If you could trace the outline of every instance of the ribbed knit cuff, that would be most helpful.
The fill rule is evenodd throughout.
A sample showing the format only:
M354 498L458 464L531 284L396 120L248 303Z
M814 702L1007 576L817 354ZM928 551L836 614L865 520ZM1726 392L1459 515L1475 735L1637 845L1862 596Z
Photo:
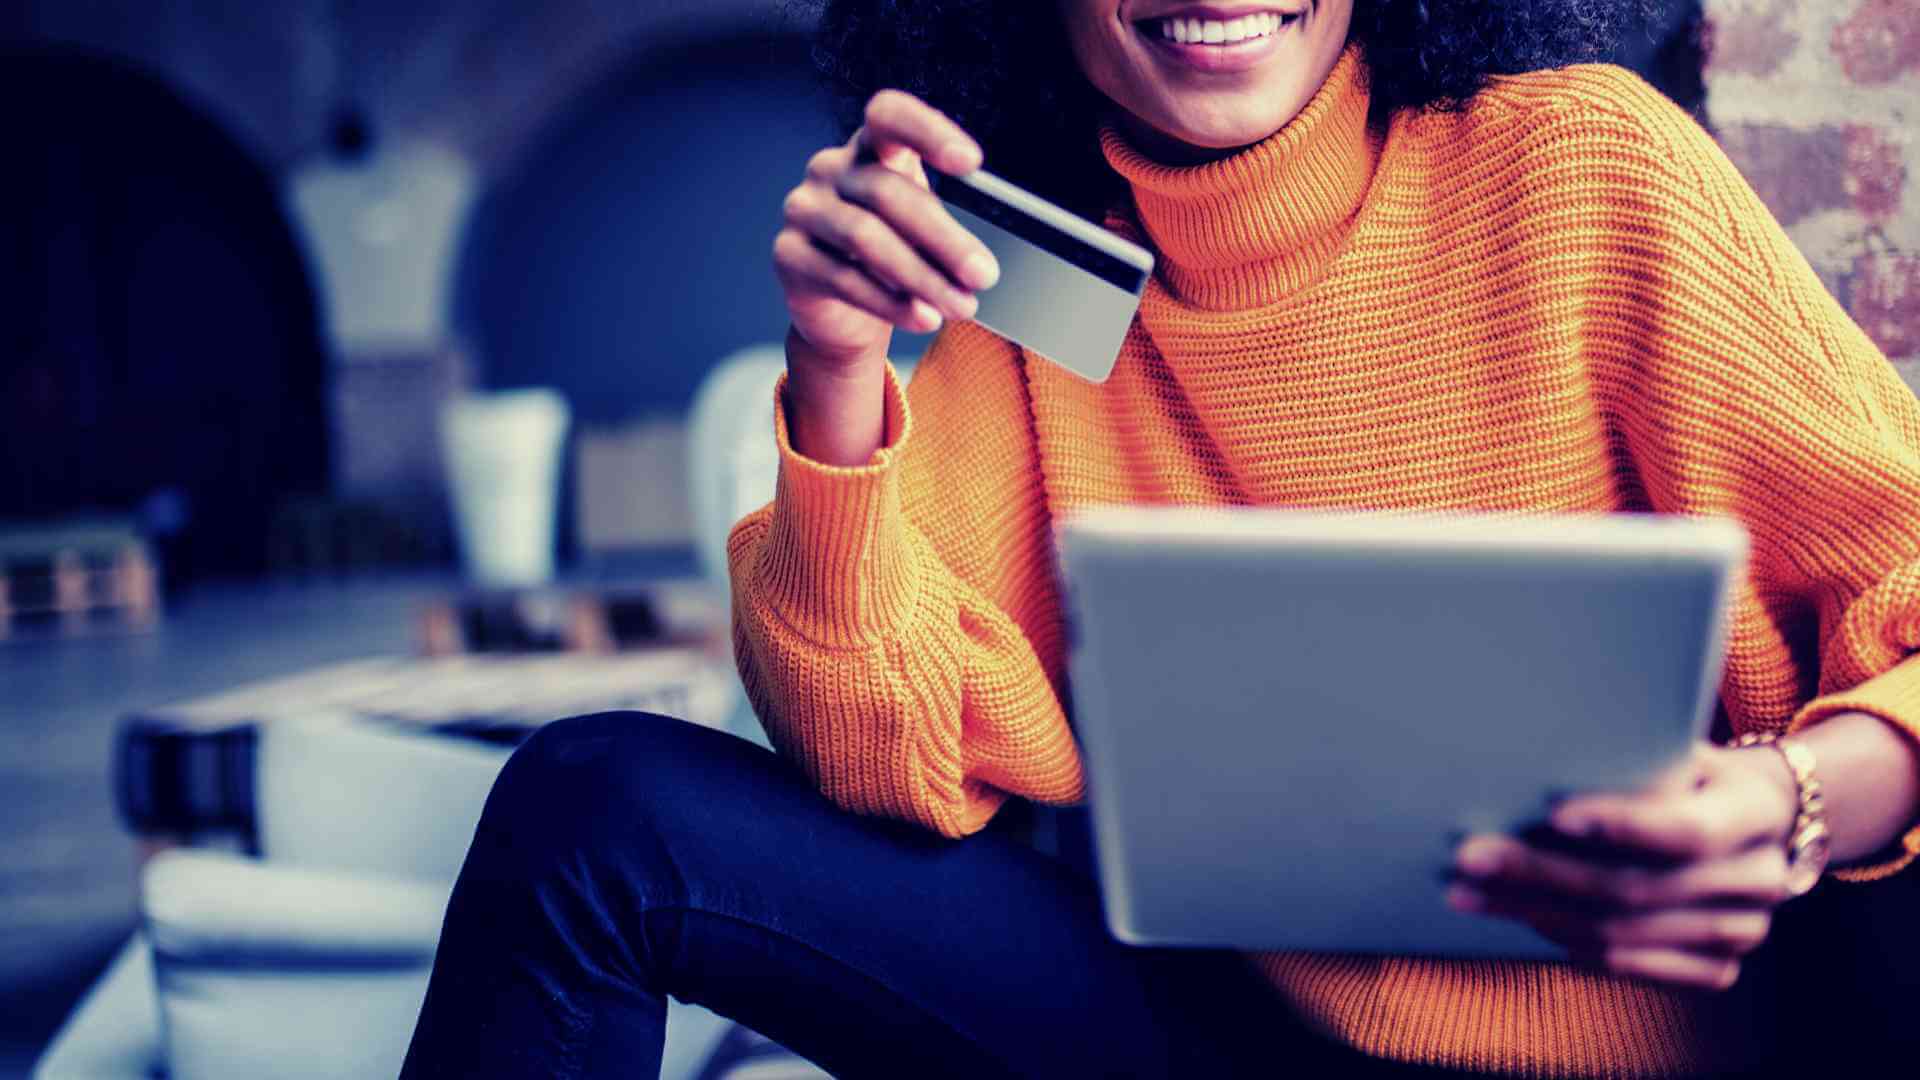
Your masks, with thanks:
M1842 712L1858 712L1876 716L1899 729L1910 738L1920 742L1920 657L1911 657L1904 662L1852 688L1816 698L1801 709L1789 726L1788 732L1798 731ZM1897 846L1887 857L1870 865L1849 867L1833 871L1833 876L1847 881L1871 881L1889 876L1902 870L1920 856L1920 823L1904 834Z
M879 642L907 625L917 596L919 572L901 511L897 459L912 435L906 395L891 364L885 373L885 441L864 466L831 467L799 454L791 444L786 415L786 379L783 375L775 391L775 430L780 462L776 494L759 567L765 597L789 626L812 643L827 648L862 648Z

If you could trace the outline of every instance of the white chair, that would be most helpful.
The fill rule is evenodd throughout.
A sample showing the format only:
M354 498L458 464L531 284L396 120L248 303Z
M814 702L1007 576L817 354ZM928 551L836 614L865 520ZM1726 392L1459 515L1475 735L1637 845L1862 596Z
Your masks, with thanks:
M436 735L404 733L342 716L281 717L260 726L254 767L259 857L185 848L159 854L144 868L141 904L143 925L60 1030L33 1071L37 1080L169 1077L173 1080L227 1080L237 1077L349 1080L397 1074L424 994L448 895L506 750ZM697 1074L728 1025L708 1011L672 1002L663 1080L689 1080Z

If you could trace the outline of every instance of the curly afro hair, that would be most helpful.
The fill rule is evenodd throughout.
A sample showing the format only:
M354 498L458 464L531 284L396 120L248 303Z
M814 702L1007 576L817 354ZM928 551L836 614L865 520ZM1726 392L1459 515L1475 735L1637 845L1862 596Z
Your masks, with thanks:
M902 88L941 108L981 141L992 169L1085 215L1097 217L1118 196L1117 181L1100 156L1096 135L1105 100L1079 75L1052 0L821 0L815 56L819 69L839 102L848 131L857 126L864 103L877 89ZM1654 0L1356 0L1351 35L1363 52L1376 119L1402 109L1457 109L1491 77L1609 57L1624 30L1644 24Z

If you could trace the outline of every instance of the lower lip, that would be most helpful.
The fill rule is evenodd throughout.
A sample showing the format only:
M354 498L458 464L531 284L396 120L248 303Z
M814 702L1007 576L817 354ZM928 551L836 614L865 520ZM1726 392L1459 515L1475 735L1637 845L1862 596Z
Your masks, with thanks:
M1271 34L1230 44L1181 43L1161 36L1156 27L1153 31L1137 29L1162 54L1194 70L1211 73L1228 73L1244 71L1259 65L1274 53L1280 40L1300 21L1297 17L1284 23Z

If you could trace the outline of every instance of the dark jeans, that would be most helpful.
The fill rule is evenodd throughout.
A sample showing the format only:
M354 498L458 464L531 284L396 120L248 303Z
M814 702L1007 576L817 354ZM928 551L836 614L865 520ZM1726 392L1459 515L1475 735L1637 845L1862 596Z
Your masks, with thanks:
M432 979L403 1074L407 1077L596 1077L658 1074L667 994L706 1006L780 1041L841 1077L1229 1077L1237 1075L1431 1075L1373 1063L1307 1035L1239 956L1218 952L1135 949L1114 942L1103 927L1095 885L1076 869L995 831L958 842L835 809L784 760L728 735L652 715L612 712L548 725L514 755L494 787L452 898Z

